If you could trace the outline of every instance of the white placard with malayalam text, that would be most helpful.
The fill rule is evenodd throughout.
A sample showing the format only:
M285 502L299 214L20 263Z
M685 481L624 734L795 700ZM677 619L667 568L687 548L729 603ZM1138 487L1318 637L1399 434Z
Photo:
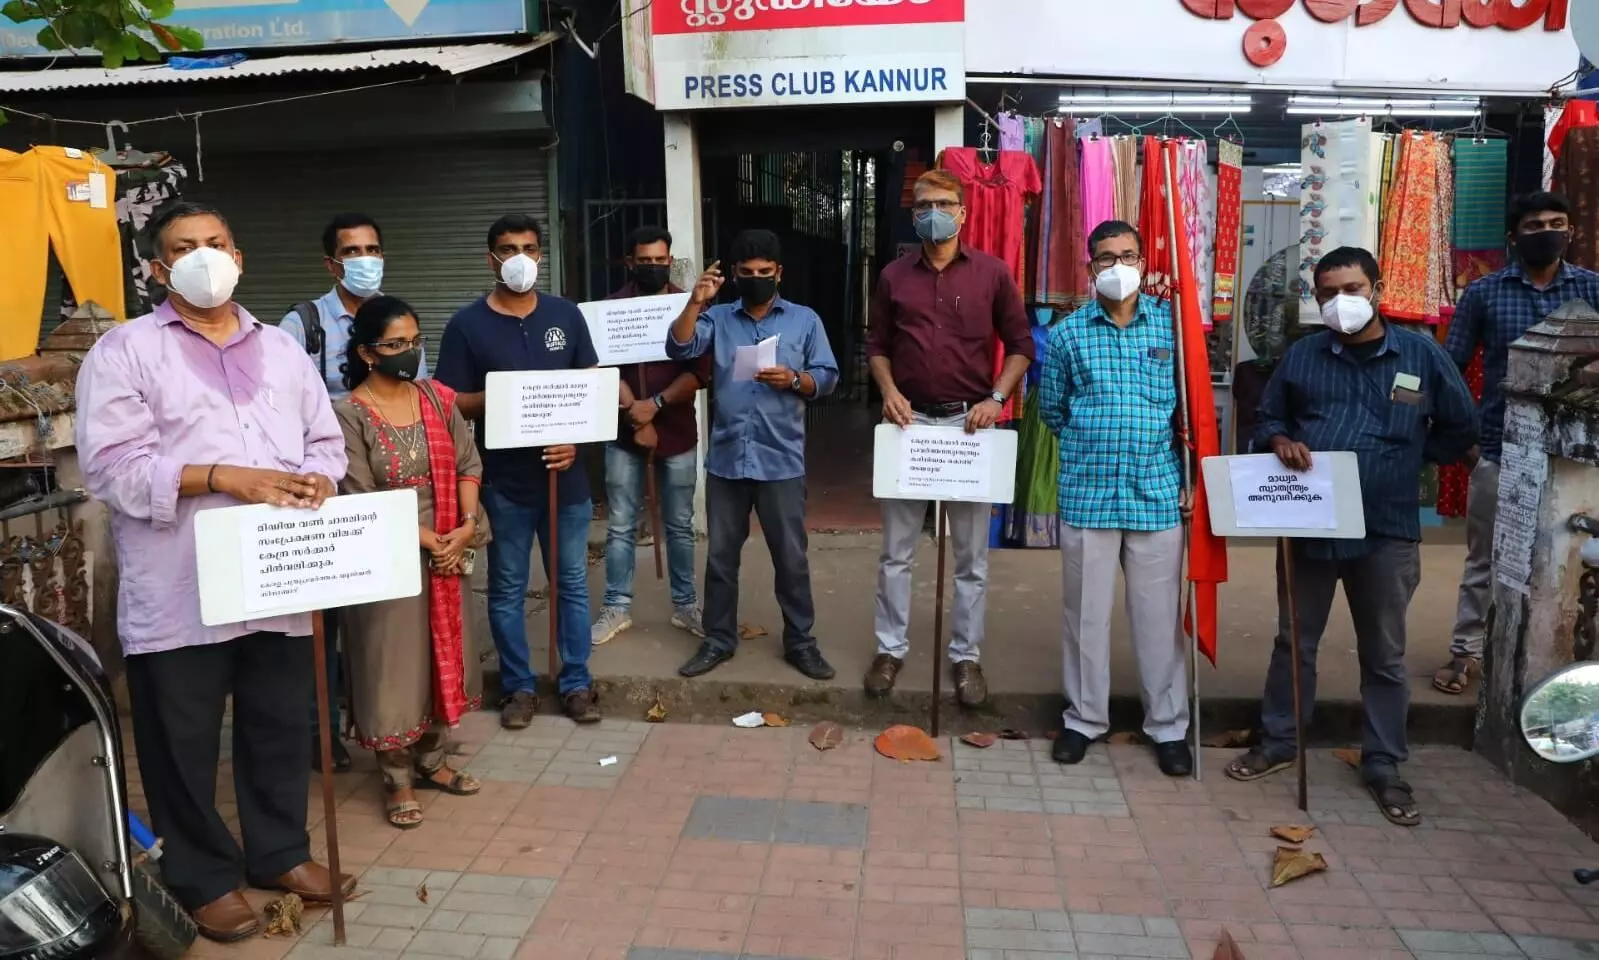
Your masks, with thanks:
M614 441L617 436L619 420L619 372L614 366L584 369L549 371L508 371L488 373L486 380L484 444L487 449L500 449Z
M1347 451L1313 451L1311 470L1302 472L1287 469L1274 454L1207 457L1201 463L1212 528L1217 535L1228 537L1360 539L1366 536L1357 454Z
M914 425L904 428L885 423L874 428L873 496L879 499L899 499L1008 504L1014 501L1017 435L1013 430L989 429L967 434L961 426Z
M259 505L245 505L199 511L194 518L202 624L213 626L418 595L422 588L420 548L417 531L417 497L412 489L332 497L316 511Z
M682 312L689 299L687 292L586 302L579 304L599 359L602 366L652 362L666 360L665 341L671 325Z

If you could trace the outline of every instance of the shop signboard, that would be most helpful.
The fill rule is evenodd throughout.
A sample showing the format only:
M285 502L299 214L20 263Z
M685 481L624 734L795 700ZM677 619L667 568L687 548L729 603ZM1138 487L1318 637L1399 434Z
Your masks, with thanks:
M649 5L654 103L661 110L678 110L768 106L961 101L965 95L965 17L967 0L657 0Z
M972 74L1037 74L1072 77L1139 78L1302 87L1396 88L1525 93L1544 91L1573 71L1578 54L1569 23L1571 8L1595 0L1118 0L1114 3L1048 3L1037 0L970 0L965 63Z
M469 37L505 36L535 32L537 0L176 0L176 11L168 22L198 30L205 40L205 54L227 51L325 46L347 43L393 43ZM0 62L6 57L54 56L37 42L41 22L17 24L0 15Z

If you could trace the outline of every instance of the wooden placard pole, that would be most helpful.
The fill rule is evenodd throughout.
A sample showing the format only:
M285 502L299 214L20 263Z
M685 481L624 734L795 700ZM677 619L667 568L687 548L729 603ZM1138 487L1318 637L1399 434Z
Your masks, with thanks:
M1291 674L1293 687L1292 703L1296 744L1297 798L1298 808L1303 811L1308 810L1308 782L1306 764L1306 745L1303 723L1299 626L1293 576L1292 543L1286 538L1279 538L1278 542L1282 563L1284 586L1287 604L1289 641L1292 664Z
M328 849L328 867L332 877L331 905L334 944L341 947L345 942L344 892L341 875L332 748L331 692L326 663L326 638L323 611L314 611L312 615L315 690L319 724L319 750L324 813L324 827Z
M937 553L937 578L935 592L932 698L930 722L930 734L935 737L939 735L942 667L944 660L944 641L943 618L945 579L946 541L947 518L941 501L934 501Z
M652 449L647 455L645 477L646 509L648 513L652 535L655 570L658 582L664 578L662 547L662 523L657 495L657 487L655 475L656 460Z
M546 571L548 586L548 676L557 697L559 693L558 671L559 667L557 654L558 630L559 572L560 568L558 518L559 497L558 488L559 471L551 467L548 471L548 518L549 542L547 546L548 566Z

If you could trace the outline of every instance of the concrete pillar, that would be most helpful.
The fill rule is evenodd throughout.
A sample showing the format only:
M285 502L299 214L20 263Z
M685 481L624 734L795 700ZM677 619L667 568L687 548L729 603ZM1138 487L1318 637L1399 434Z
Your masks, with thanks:
M934 118L933 145L935 155L947 147L964 146L965 112L965 102L948 104L939 104L934 106Z
M673 237L674 260L672 271L673 282L683 289L690 289L710 258L706 257L702 220L701 170L697 138L691 111L663 112L667 228ZM699 475L694 498L694 526L697 533L705 533L705 463L710 432L707 390L700 390L695 400L699 437Z
M1581 618L1577 588L1584 569L1578 553L1589 535L1571 529L1573 515L1599 512L1599 386L1599 312L1581 301L1565 304L1512 345L1506 388L1507 404L1495 534L1492 597L1484 661L1485 684L1477 721L1475 749L1505 771L1515 783L1540 794L1593 835L1599 835L1599 773L1594 764L1556 765L1538 758L1524 742L1519 720L1523 699L1541 680L1574 659L1575 634Z

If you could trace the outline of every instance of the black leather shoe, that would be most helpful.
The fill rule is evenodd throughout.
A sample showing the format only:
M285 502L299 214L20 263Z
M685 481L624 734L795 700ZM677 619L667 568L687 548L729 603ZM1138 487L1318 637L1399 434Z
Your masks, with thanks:
M784 659L797 670L809 678L815 680L829 680L834 678L836 674L835 670L822 656L815 646L801 648L786 654Z
M1051 753L1053 761L1065 765L1074 765L1080 763L1085 757L1091 742L1089 738L1077 731L1069 729L1062 729L1052 746Z
M1170 777L1187 777L1192 775L1194 764L1193 754L1186 739L1155 744L1154 749L1160 771Z
M706 674L721 664L733 658L735 651L722 649L704 642L692 658L681 666L678 670L679 675L688 678L698 677Z

